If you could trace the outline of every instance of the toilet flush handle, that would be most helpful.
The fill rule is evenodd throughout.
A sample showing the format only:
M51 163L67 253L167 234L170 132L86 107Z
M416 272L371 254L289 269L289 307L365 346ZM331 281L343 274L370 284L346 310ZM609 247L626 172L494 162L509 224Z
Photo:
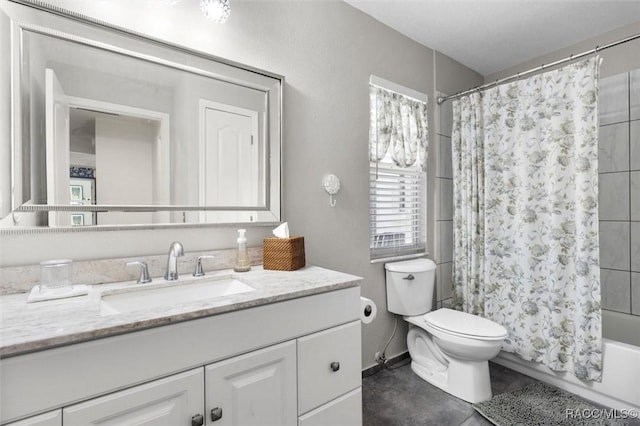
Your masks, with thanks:
M416 277L412 274L410 274L405 277L402 278L405 280L414 280L415 278Z

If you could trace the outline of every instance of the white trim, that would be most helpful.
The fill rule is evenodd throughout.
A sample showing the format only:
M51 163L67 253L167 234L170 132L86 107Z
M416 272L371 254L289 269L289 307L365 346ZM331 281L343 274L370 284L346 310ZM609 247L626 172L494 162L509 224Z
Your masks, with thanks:
M171 158L170 135L171 117L169 113L107 102L92 99L73 96L66 97L68 107L86 109L96 112L132 117L160 122L160 138L155 141L159 153L157 161L158 168L164 170L171 170L170 165ZM160 199L154 200L154 203L161 204L169 204L171 200L171 181L169 173L164 173L159 181L161 190Z
M395 256L391 257L379 258L370 260L371 265L372 264L379 263L383 263L401 260L405 260L425 257L429 255L429 253L425 251L425 252L407 255Z
M399 84L371 74L369 81L370 84L383 89L395 92L414 99L428 104L428 95L424 93L415 90Z

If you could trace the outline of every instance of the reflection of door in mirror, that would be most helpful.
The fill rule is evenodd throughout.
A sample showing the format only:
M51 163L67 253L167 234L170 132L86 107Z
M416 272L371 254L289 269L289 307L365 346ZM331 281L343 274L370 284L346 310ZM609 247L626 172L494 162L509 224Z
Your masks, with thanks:
M241 207L255 207L259 205L261 166L259 161L260 155L260 141L258 135L258 112L205 100L200 100L201 129L200 154L201 169L200 176L200 205L243 208ZM248 211L201 211L201 222L217 223L249 222L254 220L255 213Z
M169 171L169 114L67 95L52 70L46 69L46 84L47 198L48 205L67 205L72 201L81 201L71 199L69 165L93 168L96 179L91 202L86 204L146 206L170 204ZM83 215L83 225L102 224L161 223L168 222L169 212L145 212L133 215L115 211L90 215ZM78 214L72 217L67 213L49 212L50 226L79 225Z
M47 204L68 205L70 201L69 182L69 106L67 97L54 72L50 69L46 69L45 80L45 104L46 115L45 122L46 138ZM49 226L61 226L70 225L70 218L68 214L49 211Z

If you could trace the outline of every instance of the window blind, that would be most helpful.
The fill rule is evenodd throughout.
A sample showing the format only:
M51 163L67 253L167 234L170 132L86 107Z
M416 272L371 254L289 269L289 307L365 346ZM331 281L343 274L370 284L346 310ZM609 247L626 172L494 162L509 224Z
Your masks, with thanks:
M370 162L370 254L371 260L405 256L425 253L426 231L426 173L417 167L407 168L401 168L379 162Z

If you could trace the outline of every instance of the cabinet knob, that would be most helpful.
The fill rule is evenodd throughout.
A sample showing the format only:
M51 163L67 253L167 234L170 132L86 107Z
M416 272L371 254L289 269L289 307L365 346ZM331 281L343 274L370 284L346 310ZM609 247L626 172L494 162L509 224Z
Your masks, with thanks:
M222 418L222 413L223 415L222 409L219 407L217 407L211 410L211 421L213 422L218 420Z
M340 363L338 362L332 362L330 365L331 369L333 372L337 372L340 368Z
M204 424L204 416L201 414L197 414L193 416L192 417L191 422L191 426L203 426Z

